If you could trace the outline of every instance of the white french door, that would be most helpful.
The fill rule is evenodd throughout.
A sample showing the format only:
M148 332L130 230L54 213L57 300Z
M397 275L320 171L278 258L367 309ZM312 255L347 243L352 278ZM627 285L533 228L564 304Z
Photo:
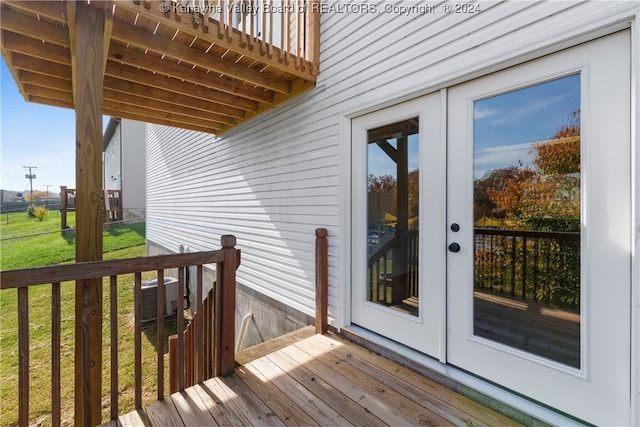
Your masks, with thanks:
M630 420L630 336L631 240L630 34L624 31L352 120L352 322L561 411L595 424L626 425Z
M631 264L630 35L627 30L451 88L448 100L448 180L447 220L460 224L459 232L448 231L448 243L459 244L459 252L450 252L447 261L447 334L448 362L565 412L599 425L627 425L630 420L630 276Z
M353 273L352 302L352 322L437 358L443 354L444 297L445 253L441 246L445 236L443 228L445 209L444 205L445 155L441 122L441 95L436 93L354 119L352 123L352 156L354 160L352 190L352 269Z

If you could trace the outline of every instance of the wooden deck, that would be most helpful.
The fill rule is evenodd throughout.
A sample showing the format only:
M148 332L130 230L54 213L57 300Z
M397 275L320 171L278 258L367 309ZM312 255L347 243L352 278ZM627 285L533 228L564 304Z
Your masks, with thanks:
M231 376L214 378L151 405L142 410L125 415L106 425L139 426L263 425L274 426L322 425L335 426L357 425L368 426L388 425L399 426L411 425L430 426L463 425L483 426L518 425L517 423L457 393L397 364L332 334L314 335L286 344L282 348L269 350L262 355L244 352L237 360L242 362Z

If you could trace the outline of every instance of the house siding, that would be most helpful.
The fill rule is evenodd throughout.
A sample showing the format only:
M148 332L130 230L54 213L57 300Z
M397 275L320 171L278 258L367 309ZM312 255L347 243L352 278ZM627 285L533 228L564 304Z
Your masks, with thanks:
M124 141L122 157L122 167L124 175L122 178L122 185L125 190L122 195L123 211L124 219L144 218L146 205L145 197L146 189L145 162L145 123L124 119L121 123Z
M127 220L131 219L144 218L146 205L145 197L146 189L145 158L145 145L146 131L144 123L125 119L117 119L116 126L112 128L110 140L105 143L103 171L103 187L108 190L122 190L122 197L123 219Z
M350 208L348 170L350 166L344 124L347 119L397 102L441 89L628 26L629 18L638 10L634 2L591 3L559 2L542 3L530 2L480 3L481 12L472 14L456 13L399 14L384 8L390 2L377 2L377 13L324 13L321 18L321 72L315 89L215 139L211 135L147 124L148 174L148 240L173 252L182 244L196 250L216 248L221 234L235 234L243 254L238 279L241 284L309 315L314 315L314 228L325 227L329 232L329 321L338 328L347 324L348 261L347 257L348 213ZM398 6L412 6L414 2L397 2Z

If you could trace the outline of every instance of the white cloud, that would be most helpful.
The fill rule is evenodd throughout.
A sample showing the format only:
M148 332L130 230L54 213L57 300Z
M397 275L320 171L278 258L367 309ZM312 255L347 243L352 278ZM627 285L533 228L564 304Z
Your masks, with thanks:
M544 110L550 106L559 102L573 95L569 91L555 96L524 104L520 107L513 109L510 113L502 115L490 121L489 123L494 126L517 123L540 111Z
M480 104L476 104L474 107L474 118L475 120L479 120L487 118L487 117L491 117L499 113L499 110L488 108L483 108L478 105Z

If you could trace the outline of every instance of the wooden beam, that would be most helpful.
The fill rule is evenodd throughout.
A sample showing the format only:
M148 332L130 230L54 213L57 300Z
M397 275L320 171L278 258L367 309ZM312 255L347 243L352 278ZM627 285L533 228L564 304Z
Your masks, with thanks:
M130 81L164 90L186 95L208 101L248 111L253 111L258 108L258 104L254 101L234 96L221 92L208 89L203 86L197 86L190 83L184 83L177 79L165 77L150 72L125 65L115 63L110 61L107 66L105 74L112 77Z
M64 65L33 57L21 54L15 53L12 56L13 67L19 70L25 70L40 74L53 76L59 78L71 80L71 67L68 65Z
M112 43L109 53L109 59L114 61L133 66L179 79L234 95L240 96L255 101L265 103L269 103L272 97L270 92L263 89L244 84L221 77L214 73L208 73L177 62L166 58L165 59L145 53L136 49L128 48L120 44Z
M178 114L171 112L171 110L164 112L144 108L106 99L104 101L104 108L122 112L120 116L124 116L130 113L130 114L142 117L162 119L178 123L197 125L207 129L218 130L222 129L223 124L221 123L205 119L204 118Z
M222 74L282 93L289 93L290 89L288 82L274 78L269 75L237 64L193 48L179 42L170 40L151 33L143 29L119 22L114 22L112 38L123 43L127 43L165 55Z
M70 52L70 60L72 79L71 77L72 85L72 97L74 103L77 98L75 82L77 82L76 76L77 70L77 60L76 37L76 0L66 0L66 12L68 27L68 36Z
M206 121L211 121L226 125L236 123L236 120L230 117L219 114L191 109L183 106L156 100L150 103L146 98L128 93L116 91L105 87L104 92L104 100L114 101L134 106L143 106L148 109L160 112L171 112L177 114L188 116L197 121L201 118Z
M11 9L3 8L2 13L2 20L0 26L5 30L18 34L40 40L44 40L62 46L69 46L69 39L68 31L63 24L50 23Z
M378 147L382 149L382 150L393 162L397 163L397 150L386 140L379 140L374 143L378 146ZM373 141L369 141L370 143Z
M103 41L105 18L103 10L93 7L82 0L76 3L76 19L69 26L75 26L76 42L72 57L76 58L73 86L75 90L76 125L76 262L102 260L102 154L103 140L102 136L103 50ZM76 425L101 425L102 367L102 281L97 279L77 280L76 285Z
M29 100L26 92L25 92L23 83L19 80L18 75L18 71L15 67L13 63L13 53L5 50L4 45L5 34L3 31L0 35L0 47L1 51L9 70L12 75L20 93L25 101Z
M279 105L291 100L292 98L312 89L315 88L315 82L298 79L292 82L292 87L291 94L286 95L278 93L274 94L273 102L269 105L261 104L257 110L251 112L247 111L242 121L244 122L250 119L276 107ZM227 131L234 126L228 126L220 132L222 133Z
M18 53L66 65L71 64L71 57L69 49L54 44L44 43L42 41L20 35L3 30L3 46L6 51Z
M127 93L147 98L149 104L159 101L175 104L201 111L215 113L234 118L242 118L246 113L242 110L237 108L225 106L211 101L193 97L189 95L172 92L159 88L124 80L121 80L116 77L105 76L105 87L121 92Z
M108 58L110 45L113 26L113 12L114 6L110 0L103 0L101 6L104 11L105 17L105 27L103 37L103 76L105 74Z
M63 23L68 22L66 15L67 12L65 3L60 1L46 1L42 0L36 1L31 0L27 1L12 0L7 2L3 1L4 4L8 4L13 9L25 12L29 12L51 20Z
M243 39L246 35L230 27L226 28L227 37L219 37L223 32L220 22L205 16L201 17L208 22L206 31L193 26L189 20L176 21L174 12L164 13L160 7L161 1L152 1L149 8L130 2L117 3L117 7L129 10L133 12L186 34L235 52L264 64L268 67L288 73L307 80L315 80L315 76L309 70L313 67L307 66L304 71L298 69L294 66L283 63L278 60L280 49L272 46L272 50L277 54L270 56L266 55L259 49L252 49L247 42L243 48Z
M55 89L51 87L38 86L30 84L25 84L25 89L28 94L33 96L47 98L71 103L73 106L74 102L72 93L66 90Z

